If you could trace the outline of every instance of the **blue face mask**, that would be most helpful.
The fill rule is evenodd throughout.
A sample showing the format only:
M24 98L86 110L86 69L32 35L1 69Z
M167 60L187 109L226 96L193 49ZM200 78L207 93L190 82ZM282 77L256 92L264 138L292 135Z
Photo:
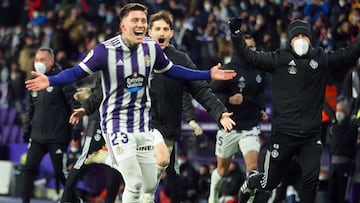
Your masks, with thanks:
M106 15L106 20L107 22L111 22L114 18L114 16L112 15Z
M281 45L286 45L288 41L288 39L286 38L281 38L280 41Z
M46 29L46 34L48 35L52 35L53 34L53 30L52 29L48 29L47 31Z
M243 2L240 3L240 7L242 10L246 10L246 4Z
M105 12L101 12L97 14L101 17L106 17L106 13Z

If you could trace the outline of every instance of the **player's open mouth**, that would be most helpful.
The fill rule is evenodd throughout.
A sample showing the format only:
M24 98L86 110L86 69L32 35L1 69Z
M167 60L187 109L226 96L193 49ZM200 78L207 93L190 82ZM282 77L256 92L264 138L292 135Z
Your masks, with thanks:
M142 31L136 31L133 33L137 36L142 36L144 32Z
M159 38L161 39L158 39L159 44L160 43L164 43L165 39L163 38Z

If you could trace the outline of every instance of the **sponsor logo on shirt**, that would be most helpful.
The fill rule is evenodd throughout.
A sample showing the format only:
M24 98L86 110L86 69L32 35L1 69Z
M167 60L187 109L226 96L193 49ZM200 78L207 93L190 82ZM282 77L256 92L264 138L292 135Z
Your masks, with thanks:
M147 151L154 150L154 146L150 145L146 146L141 146L137 147L137 151Z
M144 88L145 84L145 76L142 75L137 73L133 73L133 74L125 78L125 89L130 92L136 92Z

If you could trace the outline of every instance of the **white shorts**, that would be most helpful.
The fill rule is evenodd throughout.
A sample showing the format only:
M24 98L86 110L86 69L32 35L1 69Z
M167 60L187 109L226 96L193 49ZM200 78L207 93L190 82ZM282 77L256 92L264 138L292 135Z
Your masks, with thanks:
M244 157L249 151L254 150L258 152L259 152L260 148L259 137L260 131L259 127L254 127L250 130L243 130L241 131L233 130L230 132L228 132L222 129L217 132L215 155L222 158L229 158L239 151L241 151Z
M137 156L136 157L139 163L155 163L155 154L153 140L154 142L154 134L158 130L153 130L155 131L136 133L129 133L125 132L111 133L104 135L104 138L109 151L109 156L106 161L106 164L112 166L116 163L118 164L123 160L133 156Z

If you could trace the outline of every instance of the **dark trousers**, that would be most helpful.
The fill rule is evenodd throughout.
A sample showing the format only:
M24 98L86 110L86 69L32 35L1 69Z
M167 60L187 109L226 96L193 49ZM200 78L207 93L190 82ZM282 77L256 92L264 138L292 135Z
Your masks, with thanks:
M179 188L179 175L176 173L175 168L175 158L176 148L174 147L171 153L170 157L170 161L169 165L166 170L167 175L170 183L169 184L170 195L171 199L171 203L180 203L180 192L178 186Z
M264 163L264 172L252 177L249 181L250 188L260 188L268 190L272 190L278 186L284 175L292 158L296 156L301 169L301 179L300 198L302 203L314 203L317 187L319 182L320 162L322 147L320 139L322 133L314 134L310 134L305 137L297 137L279 133L277 134L273 134L271 138L271 142L266 153Z
M67 167L63 165L67 150L68 142L64 143L40 143L35 141L31 141L31 143L27 153L26 163L23 169L23 178L22 197L23 203L27 203L31 201L30 200L33 194L34 184L33 186L34 181L38 174L39 170L40 164L46 153L49 153L52 163L54 170L54 175L57 181L58 179L64 186L66 179L64 173Z
M330 198L332 203L347 203L349 202L350 182L353 174L354 164L353 162L345 162L347 163L336 164L332 164L331 166L329 180L329 192ZM345 197L347 194L348 196L347 201Z
M77 202L76 186L79 179L83 176L86 171L87 166L85 164L85 160L89 154L99 150L105 145L105 141L101 135L101 131L98 124L98 120L91 120L89 123L88 133L89 132L85 138L84 144L82 148L82 153L70 171L65 185L63 194L61 202ZM118 193L118 190L122 180L121 174L115 169L109 167L109 169L106 186L107 190L106 203L113 203L115 200Z

